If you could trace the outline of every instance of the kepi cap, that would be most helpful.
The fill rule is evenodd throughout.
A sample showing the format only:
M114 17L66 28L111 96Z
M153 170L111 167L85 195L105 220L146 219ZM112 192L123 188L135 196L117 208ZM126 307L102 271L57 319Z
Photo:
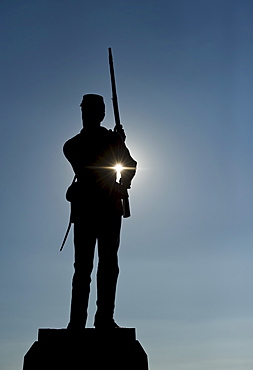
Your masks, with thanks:
M82 101L80 105L82 107L86 105L95 105L103 103L104 105L104 100L102 96L97 94L84 94L83 97Z

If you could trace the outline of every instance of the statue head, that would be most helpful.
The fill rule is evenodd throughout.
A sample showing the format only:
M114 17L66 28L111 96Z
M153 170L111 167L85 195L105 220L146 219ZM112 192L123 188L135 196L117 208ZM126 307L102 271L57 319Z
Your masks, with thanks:
M101 95L93 94L85 94L80 105L82 112L83 125L100 125L100 124L103 120L105 116L105 105L103 97Z

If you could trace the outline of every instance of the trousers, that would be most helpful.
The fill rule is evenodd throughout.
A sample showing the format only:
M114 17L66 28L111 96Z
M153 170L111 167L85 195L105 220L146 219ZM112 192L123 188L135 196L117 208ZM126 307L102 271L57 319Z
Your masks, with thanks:
M86 323L91 279L91 275L93 268L95 247L97 242L98 254L98 265L96 277L97 283L97 302L96 300L97 309L95 317L95 321L102 320L109 320L113 318L115 303L117 281L119 273L118 258L118 251L120 242L121 216L118 212L109 212L104 215L98 214L90 214L75 221L74 226L74 273L72 281L72 292L70 316L70 325L85 327Z

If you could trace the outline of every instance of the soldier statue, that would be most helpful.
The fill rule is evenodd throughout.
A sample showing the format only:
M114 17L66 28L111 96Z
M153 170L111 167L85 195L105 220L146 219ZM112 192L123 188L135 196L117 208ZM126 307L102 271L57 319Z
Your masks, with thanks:
M75 179L67 192L67 198L71 203L71 221L74 225L74 273L72 283L72 294L70 316L68 329L77 330L84 328L86 324L91 277L96 241L98 250L97 287L97 308L94 321L95 329L110 329L119 327L114 320L114 315L116 288L119 271L118 260L118 252L120 241L120 233L123 210L122 202L128 198L127 190L131 185L131 181L135 174L137 162L131 156L125 144L125 134L123 128L113 131L100 126L105 116L105 104L102 96L95 94L85 94L80 105L82 115L83 127L79 134L68 140L63 147L64 154L71 165L75 174ZM116 172L114 166L120 163L123 168L121 175L122 179L120 183L116 181Z

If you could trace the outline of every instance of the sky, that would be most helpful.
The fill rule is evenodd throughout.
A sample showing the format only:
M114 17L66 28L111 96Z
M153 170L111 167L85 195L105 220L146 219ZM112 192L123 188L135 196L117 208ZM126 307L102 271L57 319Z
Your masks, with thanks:
M138 170L130 191L131 218L123 220L120 253L120 270L115 318L120 326L135 327L138 339L148 355L150 370L248 370L253 368L253 299L252 295L253 227L252 119L253 113L253 4L251 0L60 0L2 0L0 4L1 80L1 130L0 141L1 191L0 296L1 304L0 327L0 370L14 370L22 368L24 355L36 340L38 328L65 328L68 322L73 264L73 237L72 230L63 251L59 250L68 222L69 205L65 198L65 192L73 177L72 169L62 154L63 143L81 130L80 102L84 93L97 93L104 96L107 112L103 125L108 128L114 127L108 63L108 46L113 52L121 119L127 135L127 144L133 157L138 163ZM94 269L89 312L88 327L92 327L96 296Z

